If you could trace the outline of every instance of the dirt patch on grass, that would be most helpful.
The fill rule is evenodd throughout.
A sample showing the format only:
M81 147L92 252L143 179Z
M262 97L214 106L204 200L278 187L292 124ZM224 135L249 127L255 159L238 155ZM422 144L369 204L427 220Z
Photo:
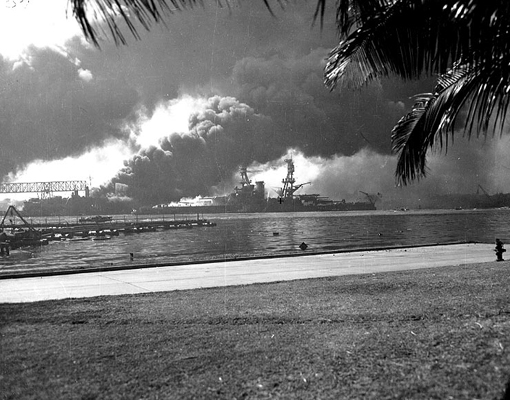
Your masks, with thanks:
M506 262L476 265L307 280L199 290L21 304L0 304L0 391L2 399L102 399L161 398L170 399L213 398L380 399L406 398L421 399L501 399L505 383L510 376L510 309L508 285L510 267Z

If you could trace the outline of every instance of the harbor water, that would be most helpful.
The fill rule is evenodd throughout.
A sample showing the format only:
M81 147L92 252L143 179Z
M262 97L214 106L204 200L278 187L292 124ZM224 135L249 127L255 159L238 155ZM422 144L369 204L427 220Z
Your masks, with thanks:
M439 210L279 213L239 214L213 214L202 216L217 224L212 227L196 227L192 229L166 230L128 235L121 234L109 240L52 241L47 245L12 251L10 256L0 257L0 275L26 271L45 271L65 269L82 270L112 266L127 266L182 263L209 260L219 261L228 259L370 249L400 246L412 246L470 241L493 243L497 237L506 243L510 240L510 209L492 209L488 210ZM302 242L307 245L306 251L299 248Z

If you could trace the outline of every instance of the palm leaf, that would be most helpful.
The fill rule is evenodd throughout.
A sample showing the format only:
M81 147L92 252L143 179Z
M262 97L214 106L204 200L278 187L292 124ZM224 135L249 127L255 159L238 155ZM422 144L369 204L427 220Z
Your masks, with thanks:
M417 79L424 73L443 73L453 61L461 58L466 62L484 69L491 67L495 54L502 55L510 64L510 53L507 46L510 41L510 2L502 0L494 0L485 2L472 0L396 0L385 4L373 12L362 11L368 15L356 18L359 27L339 43L330 54L325 71L325 83L331 90L339 83L345 86L354 86L363 84L377 77L394 74L405 79ZM343 21L349 18L342 14L337 20Z
M350 33L351 35L353 29L364 25L369 20L382 12L391 5L395 3L395 0L337 0L336 21L338 30L342 39L346 38ZM318 0L321 4L324 9L325 7L326 0Z
M354 21L358 24L358 29L343 35L339 44L330 54L325 70L325 84L332 90L338 84L349 87L359 87L374 79L383 76L396 75L405 79L415 79L426 73L443 73L454 60L459 59L463 62L453 66L449 72L440 76L434 93L418 96L411 112L400 120L392 132L393 151L398 154L396 175L399 183L405 184L426 175L426 157L428 150L434 147L447 148L449 139L453 139L457 123L464 118L463 133L468 136L502 133L510 100L510 46L510 2L503 0L478 1L474 0L397 0L373 12L361 9L346 11L345 5L342 13L350 12ZM349 17L342 15L336 19L346 28ZM368 12L364 17L358 14Z
M375 16L361 28L347 38L331 51L328 60L325 70L325 85L331 89L335 87L338 80L342 78L344 86L358 88L375 77L388 74L388 67L386 54L381 47L377 47L377 41L373 37L386 22L387 13L383 13Z
M366 17L362 25L333 49L329 56L325 71L325 85L332 90L339 82L344 86L354 86L358 87L375 78L392 74L408 79L418 78L424 71L440 72L446 70L449 59L460 57L460 50L455 46L438 51L437 46L447 47L444 43L444 38L456 36L456 27L452 23L444 25L439 22L446 17L441 15L442 9L436 2L416 0L397 1L383 8L378 12Z
M466 110L463 132L469 137L474 130L477 135L487 135L490 130L493 134L502 133L509 102L510 85L508 71L508 66L495 64L492 70L466 64L461 64L440 77L434 93L417 97L417 102L410 113L401 119L394 128L392 132L392 145L394 153L398 154L396 174L399 183L405 185L411 181L426 176L426 158L428 150L437 146L441 149L448 146L449 137L453 137L456 128L455 124L462 114Z
M426 176L426 158L428 150L438 143L440 148L447 147L449 135L453 137L455 121L468 97L468 93L473 90L473 85L476 85L477 71L467 66L462 66L452 70L440 77L434 93L426 96L419 96L411 112L402 118L392 130L392 146L393 152L398 154L396 173L398 183L405 185L409 182Z
M426 155L423 151L423 144L425 140L424 130L419 127L424 124L422 118L425 113L430 102L434 100L433 96L424 103L418 103L414 105L412 111L400 119L392 132L393 151L399 153L396 173L401 179L404 185L410 180L418 179L425 174L425 167Z
M111 36L116 45L128 44L122 28L125 25L135 39L141 38L135 25L138 22L145 30L149 31L155 23L165 24L165 17L180 11L194 8L198 6L204 6L204 0L69 0L73 16L79 23L86 38L99 47L100 36ZM326 11L327 0L317 0L316 9L314 15L314 21L319 19L322 25ZM214 0L215 5L221 8L226 7L230 8L231 0ZM269 13L274 16L271 0L262 0ZM283 10L290 0L274 0ZM366 0L370 2L389 1L387 0ZM102 27L106 24L107 30ZM345 0L338 0L344 3Z
M121 44L126 44L127 41L121 29L121 21L125 24L132 35L139 40L139 35L135 23L139 23L145 30L150 30L153 24L158 23L164 23L164 17L179 11L192 8L203 4L203 0L69 0L73 15L79 23L84 34L87 39L92 41L97 46L99 46L99 30L102 34L107 36L107 31L102 27L102 23L106 24L110 34L116 45ZM221 7L223 2L219 0L218 3Z

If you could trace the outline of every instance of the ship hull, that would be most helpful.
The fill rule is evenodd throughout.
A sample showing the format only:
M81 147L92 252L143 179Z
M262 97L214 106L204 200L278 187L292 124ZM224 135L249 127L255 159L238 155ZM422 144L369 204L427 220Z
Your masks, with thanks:
M183 207L175 206L152 208L149 210L142 210L142 213L180 214L208 214L231 213L260 213L283 212L300 212L335 211L353 211L376 210L376 207L370 203L343 203L320 205L304 205L297 202L279 203L278 201L257 207L240 207L232 205L204 206L193 206Z
M142 213L147 213L170 214L180 214L184 215L191 214L213 214L230 212L227 206L223 205L209 205L207 206L190 206L186 207L176 206L161 207L146 209L142 209Z

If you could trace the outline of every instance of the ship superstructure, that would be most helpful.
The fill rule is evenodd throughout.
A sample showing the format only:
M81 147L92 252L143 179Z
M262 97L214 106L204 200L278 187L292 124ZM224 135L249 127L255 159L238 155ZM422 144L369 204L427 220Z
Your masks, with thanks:
M249 178L247 168L245 167L240 167L241 182L240 180L241 187L235 187L233 192L227 198L227 207L235 212L257 212L264 208L265 194L265 185L263 181L256 181L254 185Z
M294 170L295 172L294 164L292 158L283 160L287 163L287 176L282 180L283 186L279 191L278 189L278 194L281 198L285 199L289 199L294 197L295 192L304 186L304 185L311 184L311 182L302 183L302 184L295 185Z
M276 190L278 197L266 197L265 181L257 181L253 184L248 174L248 169L244 166L240 168L240 186L236 186L230 195L204 198L200 196L194 199L184 198L177 203L154 206L151 210L145 209L140 212L181 213L233 213L266 212L292 212L315 211L340 211L363 210L376 210L375 202L368 197L369 201L347 202L345 200L335 201L319 194L297 194L296 192L310 182L296 184L296 180L294 176L295 168L292 157L284 160L287 165L287 175L282 181L282 187ZM203 199L207 199L208 204L204 204Z
M347 202L344 200L334 200L316 193L308 194L297 194L296 192L304 186L312 183L310 182L296 184L296 180L294 176L295 169L293 160L290 158L284 160L287 165L287 175L282 181L283 187L277 190L278 199L268 198L265 210L271 212L290 212L313 211L340 211L363 210L376 210L375 201Z

